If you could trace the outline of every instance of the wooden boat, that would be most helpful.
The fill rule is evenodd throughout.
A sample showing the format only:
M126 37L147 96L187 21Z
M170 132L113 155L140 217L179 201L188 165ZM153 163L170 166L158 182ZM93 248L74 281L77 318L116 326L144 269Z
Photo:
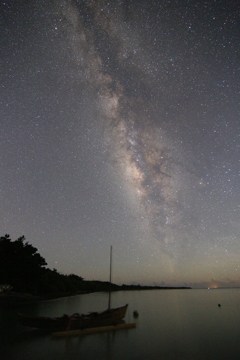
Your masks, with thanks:
M115 325L119 323L125 316L128 307L128 303L124 306L117 308L111 308L111 282L112 260L112 247L111 245L110 256L110 273L108 307L108 309L102 312L93 312L86 315L76 313L70 316L66 315L59 317L52 317L30 316L23 314L18 313L18 318L21 324L29 327L41 329L47 331L61 331L81 329L92 328Z
M66 315L59 317L49 317L33 316L29 316L24 314L18 313L18 318L21 324L24 326L41 329L47 331L60 331L91 328L120 324L119 323L125 316L127 310L128 304L124 305L126 306L112 309L108 309L102 312L94 312L87 314L74 314L70 316Z

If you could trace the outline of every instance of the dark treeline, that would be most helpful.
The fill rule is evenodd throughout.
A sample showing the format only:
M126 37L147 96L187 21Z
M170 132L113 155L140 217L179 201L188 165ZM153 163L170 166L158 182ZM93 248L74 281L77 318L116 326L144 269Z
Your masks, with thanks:
M74 274L67 275L61 274L55 269L52 270L46 267L48 262L40 255L37 249L27 242L24 236L19 237L16 241L12 241L9 235L0 237L0 284L10 284L14 292L22 292L37 296L46 297L44 298L56 297L73 294L94 292L101 291L109 291L110 286L109 282L95 281L86 281L81 277ZM111 284L111 291L124 290L137 290L160 289L172 289L169 287L156 287L136 285L121 285Z
M37 249L27 242L24 236L19 237L16 241L12 241L9 235L0 237L0 284L8 284L17 292L24 292L34 295L51 297L69 293L73 294L82 291L83 278L74 274L66 275L58 273L56 269L52 270L46 267L47 263L45 259L39 254Z

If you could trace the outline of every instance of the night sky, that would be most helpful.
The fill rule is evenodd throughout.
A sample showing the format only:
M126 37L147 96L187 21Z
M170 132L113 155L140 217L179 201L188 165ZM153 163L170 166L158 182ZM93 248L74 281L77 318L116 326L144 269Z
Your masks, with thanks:
M92 0L12 1L0 2L1 51L0 166L0 235L9 234L13 240L24 234L29 243L37 248L50 266L65 274L74 273L88 280L107 280L109 275L109 246L113 244L113 282L158 285L189 285L195 287L240 286L240 87L239 2L223 0L196 1L190 0L124 0L103 1Z

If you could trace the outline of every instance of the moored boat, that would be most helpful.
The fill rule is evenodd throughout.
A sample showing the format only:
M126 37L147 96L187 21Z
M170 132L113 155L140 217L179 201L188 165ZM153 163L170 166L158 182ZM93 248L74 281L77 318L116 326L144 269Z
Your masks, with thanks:
M124 305L126 306L112 309L108 309L102 312L94 312L87 314L74 314L70 316L66 315L59 317L51 317L31 316L19 313L18 314L18 318L21 324L24 326L40 329L51 332L56 330L61 331L67 330L82 329L97 327L103 326L114 325L118 324L125 316L127 310L128 304Z

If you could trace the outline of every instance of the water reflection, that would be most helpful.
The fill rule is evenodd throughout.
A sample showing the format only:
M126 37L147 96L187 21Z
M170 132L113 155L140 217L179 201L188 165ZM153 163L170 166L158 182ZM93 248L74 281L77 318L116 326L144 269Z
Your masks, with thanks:
M129 308L125 320L127 322L137 322L137 329L123 330L115 332L96 334L88 336L61 339L57 340L36 330L31 330L21 327L16 321L16 312L19 311L34 315L51 316L58 316L64 313L70 314L77 311L83 313L94 310L99 311L104 310L107 305L107 294L100 293L55 300L13 309L0 309L1 343L2 341L1 351L5 354L1 358L11 360L29 360L76 359L107 359L111 360L134 359L142 360L167 359L238 359L240 351L239 337L240 329L240 290L173 290L169 291L144 291L118 292L113 294L113 306L117 307L129 302ZM134 309L138 311L139 317L134 319L133 314ZM220 302L221 307L217 307Z

